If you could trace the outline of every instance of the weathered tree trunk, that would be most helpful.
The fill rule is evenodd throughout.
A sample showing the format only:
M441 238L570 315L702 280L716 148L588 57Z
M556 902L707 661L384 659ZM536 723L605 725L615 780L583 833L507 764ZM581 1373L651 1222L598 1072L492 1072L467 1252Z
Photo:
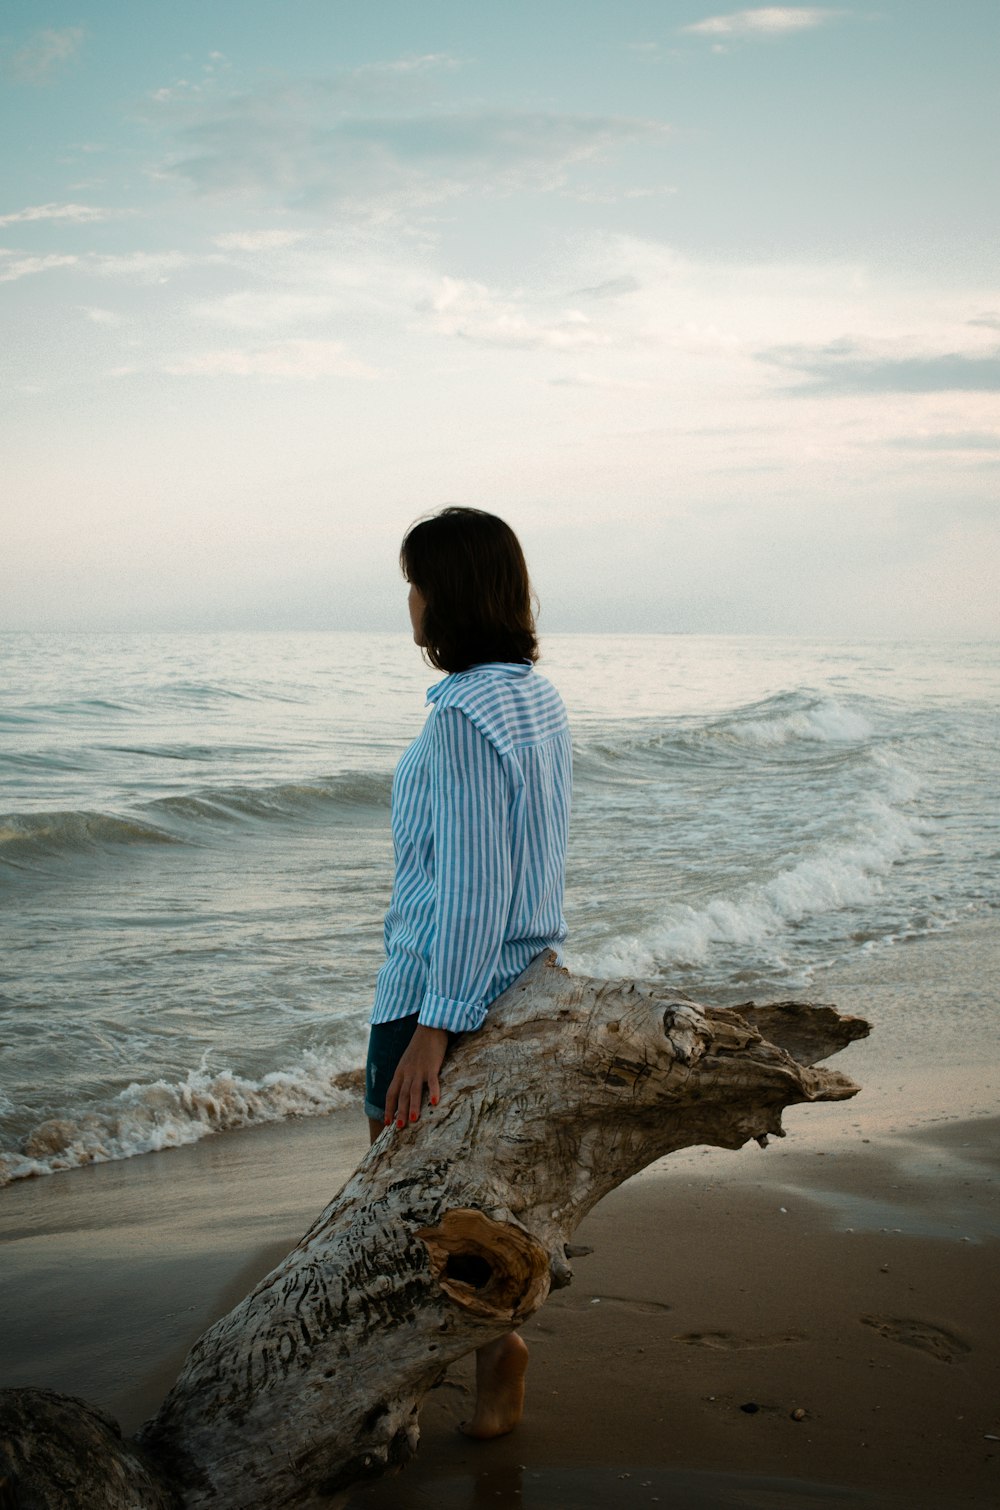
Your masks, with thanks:
M665 1153L700 1143L731 1148L781 1132L781 1113L788 1104L851 1097L858 1089L845 1075L812 1066L868 1031L867 1024L825 1008L792 1003L725 1010L700 1007L661 986L573 978L547 958L538 960L491 1010L484 1028L462 1041L444 1068L442 1102L411 1129L386 1132L297 1247L254 1291L195 1344L171 1393L136 1442L164 1489L129 1499L81 1499L86 1505L161 1507L172 1490L181 1506L229 1510L321 1506L340 1488L406 1461L416 1448L419 1402L448 1364L529 1318L553 1288L570 1283L567 1243L581 1218L611 1189Z

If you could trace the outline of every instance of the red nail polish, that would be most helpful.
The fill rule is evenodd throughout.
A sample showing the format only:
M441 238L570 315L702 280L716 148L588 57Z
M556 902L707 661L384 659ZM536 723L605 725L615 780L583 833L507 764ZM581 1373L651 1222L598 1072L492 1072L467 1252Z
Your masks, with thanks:
M438 1097L434 1096L430 1098L430 1104L435 1107L438 1103Z
M402 1130L404 1128L405 1124L404 1120L399 1119L396 1124L398 1130Z
M418 1114L415 1112L410 1112L410 1121L415 1122L418 1118Z

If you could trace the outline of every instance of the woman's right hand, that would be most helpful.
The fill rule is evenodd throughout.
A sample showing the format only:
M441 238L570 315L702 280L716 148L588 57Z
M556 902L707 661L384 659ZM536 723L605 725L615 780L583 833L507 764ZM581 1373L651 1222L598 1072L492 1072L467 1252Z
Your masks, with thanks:
M418 1025L400 1060L386 1096L385 1109L385 1126L394 1121L398 1130L419 1119L425 1086L432 1106L436 1105L440 1097L439 1072L447 1050L449 1037L448 1030Z

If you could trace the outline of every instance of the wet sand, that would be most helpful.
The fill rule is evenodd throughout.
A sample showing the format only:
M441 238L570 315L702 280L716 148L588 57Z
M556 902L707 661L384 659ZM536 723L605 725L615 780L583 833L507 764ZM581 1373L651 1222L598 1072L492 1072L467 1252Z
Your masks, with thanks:
M686 1169L640 1178L607 1198L578 1230L595 1252L575 1262L576 1283L553 1297L523 1332L531 1347L529 1410L519 1433L485 1447L467 1443L454 1429L470 1408L470 1368L432 1394L423 1414L421 1454L406 1472L406 1506L650 1506L808 1506L833 1503L878 1506L990 1506L1000 1503L1000 1358L996 1297L1000 1231L996 1176L1000 1161L1000 1122L976 1121L833 1154L780 1149L735 1156L749 1168L724 1167L716 1155L692 1156ZM383 1510L400 1503L399 1489L382 1482L348 1501L357 1510Z
M470 1443L455 1428L470 1413L471 1362L460 1364L424 1404L420 1452L401 1477L347 1492L349 1510L484 1506L568 1510L669 1505L677 1510L840 1505L886 1510L985 1510L1000 1503L1000 1209L995 1047L978 1018L963 1051L957 1029L930 1071L926 1051L908 1060L891 1032L853 1046L835 1062L864 1083L863 1095L848 1103L791 1109L785 1140L732 1153L700 1148L673 1155L606 1198L582 1224L574 1240L595 1250L575 1260L574 1285L553 1295L523 1333L531 1347L527 1414L516 1434L492 1443ZM158 1406L191 1343L292 1246L364 1153L361 1111L229 1134L182 1149L18 1183L0 1193L0 1385L39 1385L81 1395L113 1412L129 1433ZM826 994L847 1010L890 1017L865 983ZM933 950L918 956L923 990L933 988ZM903 1000L914 983L897 978L890 989Z
M471 1366L459 1365L424 1405L420 1453L401 1478L354 1491L346 1502L356 1510L432 1506L758 1505L991 1506L1000 1502L1000 1352L996 1289L1000 1248L1000 1119L931 1122L881 1137L847 1126L837 1138L806 1127L813 1107L789 1113L790 1138L763 1151L692 1150L673 1157L604 1199L577 1232L595 1252L575 1260L575 1284L552 1297L524 1331L532 1350L527 1417L515 1435L490 1444L471 1444L455 1430L470 1408ZM345 1120L332 1117L216 1139L195 1147L14 1186L4 1194L3 1384L40 1384L83 1395L113 1411L129 1432L157 1406L192 1340L291 1247L364 1142Z

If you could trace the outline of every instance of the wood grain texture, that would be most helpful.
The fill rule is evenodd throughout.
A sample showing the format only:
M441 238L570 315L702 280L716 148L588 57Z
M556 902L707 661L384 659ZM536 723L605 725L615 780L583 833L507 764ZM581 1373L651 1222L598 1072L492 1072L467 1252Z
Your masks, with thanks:
M419 1403L450 1363L522 1322L573 1276L567 1247L579 1221L607 1192L664 1154L700 1143L732 1148L781 1133L781 1113L789 1104L851 1097L858 1087L844 1075L817 1065L869 1029L831 1008L792 1003L724 1010L699 1006L662 985L572 978L548 956L538 959L493 1007L482 1030L462 1040L443 1068L441 1103L405 1131L387 1130L293 1251L245 1299L198 1340L160 1411L138 1434L136 1449L158 1465L164 1498L131 1502L155 1510L170 1503L221 1510L323 1506L345 1486L405 1462L417 1448Z

